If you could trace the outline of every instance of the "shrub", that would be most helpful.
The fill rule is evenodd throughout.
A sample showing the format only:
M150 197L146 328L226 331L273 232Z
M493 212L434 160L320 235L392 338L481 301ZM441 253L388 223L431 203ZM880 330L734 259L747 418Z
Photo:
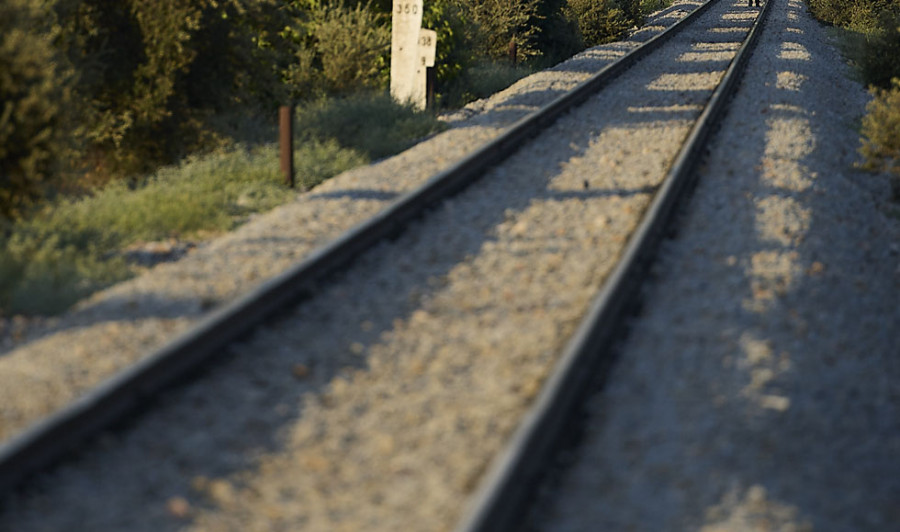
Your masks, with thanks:
M623 36L627 30L640 22L642 18L639 0L568 0L565 10L568 17L574 21L582 40L586 46L593 46L613 41Z
M418 111L411 106L397 103L385 93L361 94L342 98L322 99L308 104L297 111L297 133L302 142L312 139L333 140L343 147L356 150L373 159L378 159L398 152L412 145L415 141L441 129L443 125L431 113Z
M470 101L488 97L497 92L506 88L518 80L530 74L533 70L526 65L521 64L514 66L506 61L483 61L472 65L453 83L449 84L442 96L442 102L451 107L460 106Z
M535 62L537 68L545 68L550 67L584 49L585 45L579 33L575 21L571 19L565 9L568 0L545 0L541 2L540 17L538 22L539 30L536 42L541 54Z
M867 106L867 113L862 122L860 154L864 157L863 167L873 171L888 171L891 175L892 200L900 202L900 0L808 0L813 14L822 21L848 29L843 40L843 48L854 64L862 81L869 85L875 97Z
M476 60L476 54L477 26L466 15L458 3L454 0L432 0L425 2L423 16L423 27L437 31L437 44L435 66L435 72L436 92L442 92L455 83L459 78Z
M476 26L474 43L476 48L476 56L498 59L507 57L510 41L516 40L519 55L524 58L532 57L538 54L537 42L540 0L458 0L458 5L465 17Z
M0 4L0 218L9 218L19 215L44 192L45 186L54 176L55 171L66 146L64 139L68 137L64 111L69 104L69 72L62 64L53 47L54 32L47 14L28 0L6 0Z
M863 142L860 151L865 159L865 168L876 171L889 171L892 175L892 199L900 202L900 78L895 78L892 82L893 88L889 90L875 90L875 98L867 105L867 115L863 118L862 127Z
M891 78L900 77L900 5L896 11L882 11L879 16L876 29L867 33L861 52L861 56L857 58L858 67L864 81L867 84L886 89L891 87Z
M828 24L864 32L877 27L879 15L886 10L896 10L898 3L894 0L807 0L812 14L819 20Z
M267 210L294 197L294 193L282 185L275 146L271 145L250 151L238 150L190 160L179 166L164 168L132 186L118 180L86 197L57 200L29 218L12 226L10 234L0 238L0 313L52 314L63 311L82 297L133 275L134 269L121 255L122 248L139 241L153 241L171 238L193 238L199 234L214 233L231 229L252 213ZM340 172L365 163L365 157L355 151L342 148L333 141L310 141L297 148L295 156L298 185L310 187Z
M117 175L145 171L174 160L203 147L200 141L214 139L210 134L204 134L206 117L230 107L263 103L271 106L279 93L279 72L286 64L281 51L284 47L270 42L278 37L274 28L284 21L277 0L55 0L55 10L61 27L59 43L78 73L76 108L80 110L90 148L86 164L93 173Z
M128 266L121 258L109 260L101 258L96 248L86 250L60 244L58 238L52 237L42 240L32 238L28 235L17 234L0 244L0 316L5 312L28 314L51 314L61 312L82 298L97 290L125 279L131 274Z
M89 195L75 198L59 198L16 224L0 240L0 313L58 313L85 295L133 275L135 269L122 258L121 250L132 243L177 238L188 239L228 230L243 222L249 214L264 211L292 199L295 193L282 185L275 145L271 144L251 149L239 149L189 158L177 166L165 167L144 178L128 182L117 180ZM396 103L383 94L317 101L299 110L299 139L295 152L296 183L307 189L336 174L406 148L417 139L443 127L433 116Z
M640 7L642 15L647 15L663 9L671 5L671 0L642 0Z
M348 93L369 88L380 88L387 85L389 72L390 31L382 16L365 5L348 6L339 1L324 1L315 3L301 11L299 22L288 30L288 35L296 43L295 62L285 71L285 78L292 87L294 97L299 99L317 96L327 93Z
M810 11L816 18L823 22L837 26L845 26L849 23L850 17L851 7L859 3L855 0L808 0Z

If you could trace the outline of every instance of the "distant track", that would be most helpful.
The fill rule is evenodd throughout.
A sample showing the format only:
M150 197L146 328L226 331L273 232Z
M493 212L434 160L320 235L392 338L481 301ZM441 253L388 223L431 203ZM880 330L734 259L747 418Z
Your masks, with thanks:
M267 317L311 294L323 279L347 267L354 259L384 239L402 232L409 222L477 180L490 168L516 152L524 142L552 124L556 119L579 105L648 54L657 49L717 1L710 0L667 30L602 70L587 81L540 110L519 121L498 137L451 167L428 180L425 185L403 197L371 219L357 226L282 274L268 281L256 290L213 312L189 331L128 369L113 377L61 410L26 430L0 446L0 491L12 489L29 475L46 467L77 448L86 439L121 419L159 391L198 367L225 346L250 332ZM634 282L634 277L618 272L604 292L620 292L619 284ZM670 212L676 196L661 192L655 212ZM651 244L635 244L641 237L632 241L629 261L638 261L631 255L644 257ZM678 165L686 167L696 158L699 147L693 147L680 157ZM648 222L642 233L659 233L662 221ZM683 189L685 178L679 177L676 184L667 184L663 188ZM597 333L585 331L584 326L577 336L594 338ZM610 313L615 309L598 310L592 312ZM725 99L718 92L713 101ZM705 131L691 136L706 135ZM655 220L663 214L653 214Z

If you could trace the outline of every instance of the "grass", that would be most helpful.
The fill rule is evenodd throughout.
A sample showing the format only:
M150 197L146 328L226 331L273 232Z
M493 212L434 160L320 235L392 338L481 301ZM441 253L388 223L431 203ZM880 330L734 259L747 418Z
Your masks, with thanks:
M466 70L458 79L445 89L440 98L439 104L448 109L460 107L472 101L488 97L510 86L517 81L533 73L534 69L527 63L522 63L514 66L509 61L484 61L476 64Z
M312 103L297 111L296 136L303 141L315 141L319 139L335 140L339 145L360 151L374 161L404 150L423 138L439 130L442 126L429 113L417 111L411 106L398 104L387 95L379 93L348 98L323 100Z
M863 30L832 26L827 28L827 33L835 44L842 56L853 68L852 73L853 79L861 83L866 84L863 76L859 69L859 63L860 59L865 53L865 48L867 36L867 32Z
M296 193L283 185L275 143L251 148L239 147L187 160L180 165L164 168L135 182L117 181L84 197L59 198L26 219L8 225L0 236L0 315L23 314L57 314L87 295L134 275L139 268L124 259L122 251L131 244L176 238L194 240L231 230L245 221L251 213L263 212L293 199ZM296 184L306 190L343 171L400 151L441 126L433 116L391 103L387 96L363 97L318 102L298 111L299 137L295 147ZM370 124L379 124L378 131L372 134Z
M641 11L645 16L660 10L668 7L672 4L672 0L641 0Z
M866 113L855 127L860 135L860 146L858 150L865 160L862 168L877 173L883 173L889 176L891 202L900 202L900 130L900 12L895 5L893 10L877 11L883 7L855 4L850 16L844 25L830 28L829 34L837 42L843 56L854 68L854 78L868 87L873 97L866 108Z

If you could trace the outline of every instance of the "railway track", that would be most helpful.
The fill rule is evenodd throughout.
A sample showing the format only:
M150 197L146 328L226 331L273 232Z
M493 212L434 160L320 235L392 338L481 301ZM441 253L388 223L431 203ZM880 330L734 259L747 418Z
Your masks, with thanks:
M274 312L288 316L231 351L263 351L256 343L293 329L285 323L304 322L304 334L291 336L285 345L316 345L315 328L328 328L329 301L348 300L340 312L358 320L359 330L344 333L342 344L353 356L343 357L358 368L341 380L339 370L320 360L295 364L291 379L307 379L309 372L322 373L320 404L276 413L280 416L314 418L344 403L361 417L376 409L353 404L354 386L367 386L388 403L390 394L363 376L365 363L374 371L388 359L411 368L416 377L428 376L431 368L452 363L429 355L419 361L388 356L389 350L434 353L445 347L428 343L428 330L439 329L456 336L446 349L484 354L509 349L500 336L471 340L465 331L474 326L508 332L534 327L536 352L513 362L532 374L522 382L515 376L499 413L521 412L532 400L535 404L505 450L482 478L486 463L484 457L444 475L459 493L481 485L459 529L464 530L506 529L515 521L544 460L565 421L562 415L577 398L586 375L603 359L640 282L641 273L689 181L692 167L702 155L703 143L735 86L756 30L743 3L714 0L703 5L683 21L626 56L548 106L513 125L506 133L278 278L215 313L184 336L0 448L0 488L7 489L61 457L230 344L244 337ZM546 294L530 298L488 285L462 295L454 292L456 280L478 281L498 258L491 253L503 253L515 259L508 272L514 284L576 278L580 288L559 287L559 300L545 306ZM485 420L470 403L457 414L456 425L482 425L456 442L463 448L489 433L486 455L492 457L518 422ZM273 458L268 469L283 463L279 460L299 461L306 470L325 469L339 481L350 474L307 443L330 438L298 427L300 449L290 458ZM240 487L260 496L265 490L248 477L228 484L213 482L198 474L193 485L216 505L227 507L244 505L228 494ZM572 267L577 250L608 240L615 241L604 264ZM379 316L385 308L358 295L371 283L381 283L380 294L403 293L398 310ZM381 431L372 439L383 452L402 461L404 445L399 436ZM453 368L438 378L445 392L463 393L471 383L455 382ZM552 311L557 306L566 316L541 331L533 316ZM322 516L309 508L301 520L312 523L345 518L333 507ZM595 170L597 164L639 170L633 179ZM365 277L387 262L406 279ZM590 210L611 201L627 213L622 219ZM166 508L176 519L188 516L176 496ZM447 315L475 314L477 323L447 323ZM441 516L459 504L457 498L435 502ZM409 256L440 264L449 259L451 266L418 267ZM390 496L379 491L377 505L391 508ZM579 220L555 206L573 203ZM460 240L466 231L480 233L472 244ZM296 310L283 310L300 299L310 300ZM203 514L197 522L216 523L216 516ZM494 299L505 300L513 306L492 308ZM459 215L471 206L488 212ZM427 506L411 514L427 520ZM412 423L427 423L427 417L411 416ZM532 170L538 173L518 182L519 175ZM404 229L428 211L415 229ZM268 452L278 448L265 437ZM586 227L564 229L569 222Z
M738 83L772 3L766 2L740 46L727 70L689 134L615 269L594 301L588 314L567 346L545 387L502 455L498 457L479 493L474 497L467 514L457 531L513 530L528 511L528 503L534 496L541 478L557 450L567 425L577 425L578 405L591 385L602 381L612 362L613 341L622 337L623 320L637 303L639 289L657 245L669 227L677 203L692 184L693 172L703 156L702 152L711 133L724 113L728 99Z

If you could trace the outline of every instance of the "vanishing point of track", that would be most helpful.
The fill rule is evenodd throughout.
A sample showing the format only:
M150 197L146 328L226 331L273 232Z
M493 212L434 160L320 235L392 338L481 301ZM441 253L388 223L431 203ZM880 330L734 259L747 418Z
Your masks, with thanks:
M65 409L0 447L0 489L7 488L76 447L81 441L139 405L141 401L202 362L224 345L245 334L264 318L311 292L316 283L383 239L401 232L407 222L479 178L489 168L515 152L524 142L603 87L680 30L714 3L710 1L682 22L620 60L542 110L517 123L508 132L399 201L377 217L361 225L253 293L216 312L197 327L127 371L118 375ZM516 513L513 508L527 495L511 493L505 487L525 484L536 473L522 468L520 462L539 463L538 457L551 446L553 429L547 418L556 418L572 400L576 388L566 375L577 377L584 372L582 356L604 351L618 318L629 304L646 262L690 176L690 168L700 158L703 141L735 82L745 54L746 43L729 69L658 192L639 229L628 246L623 260L608 281L538 400L536 406L513 441L513 450L504 455L492 471L464 529L490 528L492 523L502 523ZM557 394L564 389L569 398ZM752 42L755 28L746 42ZM532 438L537 432L543 441Z

